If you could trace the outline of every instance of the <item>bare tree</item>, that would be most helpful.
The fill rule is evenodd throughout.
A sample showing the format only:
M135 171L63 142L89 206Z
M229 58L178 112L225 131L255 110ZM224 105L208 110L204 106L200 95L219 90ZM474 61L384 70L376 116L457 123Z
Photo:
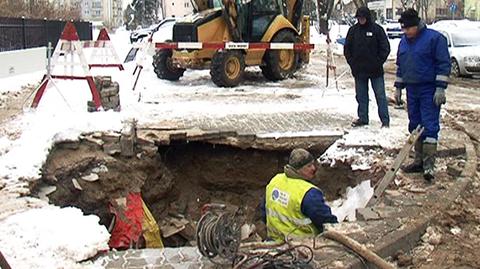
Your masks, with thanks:
M416 0L415 2L415 6L417 10L419 13L420 17L423 17L424 21L429 22L428 12L430 7L432 4L433 0Z
M368 6L367 5L368 0L353 0L353 2L357 9L360 7L364 6Z
M412 7L414 0L400 0L402 7L404 10L408 8Z
M79 6L65 6L61 7L57 6L53 3L47 0L29 0L27 4L25 1L13 0L0 0L0 16L5 17L21 17L42 19L45 18L52 19L75 20L80 19L81 12Z

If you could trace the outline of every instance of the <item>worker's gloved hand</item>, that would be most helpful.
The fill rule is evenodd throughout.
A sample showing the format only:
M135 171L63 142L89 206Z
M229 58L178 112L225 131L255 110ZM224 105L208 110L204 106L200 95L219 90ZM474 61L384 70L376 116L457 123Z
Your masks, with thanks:
M402 89L398 88L396 88L395 94L394 98L395 96L395 102L397 106L399 106L403 105L402 96Z
M446 103L446 98L445 89L441 88L437 88L435 93L434 96L434 101L437 106L440 106Z

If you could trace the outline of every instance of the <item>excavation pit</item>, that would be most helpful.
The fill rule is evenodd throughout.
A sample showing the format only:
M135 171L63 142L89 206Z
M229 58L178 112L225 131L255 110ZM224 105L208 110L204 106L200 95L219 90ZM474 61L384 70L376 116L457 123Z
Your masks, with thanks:
M140 192L145 203L149 208L160 227L165 245L171 247L194 245L194 231L196 222L200 218L202 206L207 203L224 203L230 208L243 208L249 223L256 223L260 230L258 206L263 199L265 187L275 174L283 171L283 166L287 163L290 150L298 146L308 148L315 156L319 156L339 137L324 138L320 139L290 138L289 143L281 142L273 144L264 140L229 136L190 140L182 136L178 139L169 139L168 144L157 136L153 139L138 138L125 142L124 134L86 134L77 141L68 141L56 144L51 151L43 168L42 178L31 186L32 192L43 199L48 198L49 202L61 207L72 206L82 209L85 214L94 214L100 217L100 223L108 228L114 215L109 211L109 203L132 192ZM373 175L368 171L352 171L349 165L341 165L334 168L327 166L320 166L313 182L323 190L327 200L331 201L341 196L348 186L355 186L364 180L377 178L381 175ZM182 233L168 228L173 221L189 226ZM134 144L133 154L128 148L128 144ZM257 231L260 236L264 236L261 231ZM126 153L121 150L127 148Z

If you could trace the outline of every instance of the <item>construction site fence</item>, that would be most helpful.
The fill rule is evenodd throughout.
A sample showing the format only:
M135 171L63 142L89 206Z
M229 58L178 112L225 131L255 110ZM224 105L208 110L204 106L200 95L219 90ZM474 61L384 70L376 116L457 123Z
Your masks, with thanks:
M0 17L0 51L8 51L47 46L50 41L53 47L55 47L65 26L66 21L41 19L11 18L5 17ZM92 40L92 23L83 21L73 21L78 33L80 40Z

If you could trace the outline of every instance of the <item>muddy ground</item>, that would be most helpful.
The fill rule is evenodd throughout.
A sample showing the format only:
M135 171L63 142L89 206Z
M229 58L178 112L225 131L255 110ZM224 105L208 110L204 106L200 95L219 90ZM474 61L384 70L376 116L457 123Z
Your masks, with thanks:
M272 176L281 169L287 158L287 152L240 151L232 148L197 144L188 146L182 145L159 149L139 157L127 158L109 155L90 143L81 143L77 145L58 145L51 153L43 171L43 183L57 186L57 191L50 195L51 202L61 205L71 205L80 207L87 213L93 213L99 215L103 224L107 226L112 218L107 209L108 202L113 199L124 196L126 190L140 190L155 216L160 222L165 216L186 217L190 222L198 219L200 206L208 202L225 202L237 206L246 206L253 218L255 208L260 200L265 185ZM477 180L450 208L439 213L436 221L433 225L442 236L442 240L426 256L415 253L407 253L406 268L480 268L478 257L480 242L480 201L478 175ZM454 78L447 92L448 104L447 112L456 121L461 121L477 127L480 117L480 80L476 78ZM334 177L341 179L333 184L323 185L319 183L329 199L337 198L346 187L354 184L363 177L344 168L333 172L325 168L319 170L318 178ZM24 102L35 86L31 85L18 92L7 92L0 95L0 123L4 122L23 112ZM325 75L325 61L316 54L315 60L304 72L308 74ZM392 96L395 64L391 61L386 64L386 83L388 94ZM348 73L340 79L340 87L353 88L353 80ZM337 61L339 75L348 69L343 58L339 57ZM98 174L99 180L92 182L81 179L93 173ZM170 241L172 245L188 243L186 238ZM74 177L81 186L82 191L72 183ZM476 145L478 154L480 150L477 140ZM412 263L407 262L410 256Z

